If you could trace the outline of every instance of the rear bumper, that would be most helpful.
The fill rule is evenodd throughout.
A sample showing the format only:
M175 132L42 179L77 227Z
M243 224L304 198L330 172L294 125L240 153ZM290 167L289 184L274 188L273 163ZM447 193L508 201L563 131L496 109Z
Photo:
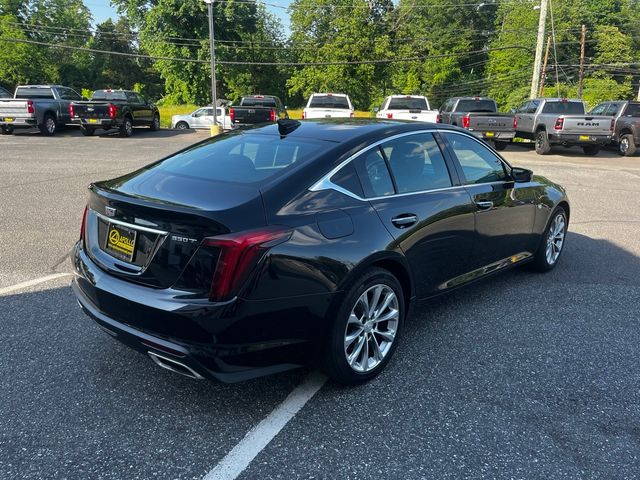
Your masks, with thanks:
M89 119L81 118L72 118L71 123L76 125L80 125L84 127L97 128L114 128L120 126L120 122L116 119L98 119L94 122Z
M37 120L35 117L15 118L11 121L6 121L4 116L0 116L0 126L9 126L17 128L26 127L37 127Z
M237 298L229 302L218 304L204 299L190 298L188 294L170 289L155 289L134 284L109 275L94 264L77 244L72 253L76 276L72 282L72 288L83 311L116 339L136 350L161 356L180 363L201 377L226 382L234 382L284 371L313 362L320 351L327 329L326 314L334 294L326 294L258 301L250 301Z
M609 144L612 139L612 135L581 135L550 132L548 136L550 143L554 144L571 145L598 145L603 146Z
M494 132L490 131L476 131L470 130L470 132L477 137L483 139L487 141L493 141L497 140L502 141L511 141L515 136L515 131L511 131L503 132L498 131Z

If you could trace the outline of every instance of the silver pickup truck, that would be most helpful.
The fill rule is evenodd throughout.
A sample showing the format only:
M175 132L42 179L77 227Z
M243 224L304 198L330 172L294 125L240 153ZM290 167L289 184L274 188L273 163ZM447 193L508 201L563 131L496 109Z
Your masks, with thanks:
M544 155L550 153L552 145L575 146L582 146L585 155L596 155L601 147L611 142L613 133L614 122L610 117L586 114L585 104L581 100L553 98L546 99L541 98L527 101L516 110L514 124L516 132L516 137L535 140L535 149L538 154Z
M54 135L58 126L70 123L69 103L82 100L82 96L70 88L56 85L26 85L17 87L13 98L5 99L0 99L0 129L2 134L11 134L17 128L39 128L43 135Z

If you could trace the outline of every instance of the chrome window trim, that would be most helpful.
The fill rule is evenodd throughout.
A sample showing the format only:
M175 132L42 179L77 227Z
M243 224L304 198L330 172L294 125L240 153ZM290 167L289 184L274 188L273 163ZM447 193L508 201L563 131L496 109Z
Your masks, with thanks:
M133 224L114 219L101 214L96 211L92 209L91 210L94 214L106 222L115 224L130 228L131 229L143 231L154 234L167 236L169 232L150 228L142 226L137 224Z
M452 133L465 136L473 139L497 158L507 168L507 175L511 168L502 158L485 145L476 137L468 133L454 130L444 130L431 128L429 129L400 133L378 141L357 152L346 159L307 189L313 192L328 190L333 190L348 196L362 202L374 201L406 196L460 189L467 187L478 185L484 185L503 184L508 182L508 178L502 181L479 183L464 184L434 189L430 189L413 192L399 193L383 196L364 198L332 182L330 178L348 164L367 152L379 146L383 143L408 136L427 133Z

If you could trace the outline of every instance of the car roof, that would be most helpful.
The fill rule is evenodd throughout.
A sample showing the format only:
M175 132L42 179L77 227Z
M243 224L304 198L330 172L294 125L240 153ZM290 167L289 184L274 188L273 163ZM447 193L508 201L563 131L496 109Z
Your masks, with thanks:
M324 140L339 143L372 137L386 137L401 133L431 129L458 131L466 131L454 126L437 123L367 119L357 118L355 119L318 119L298 121L299 125L291 129L287 136L294 138L300 138L304 137L312 139ZM280 135L279 124L271 124L266 126L258 126L244 131L254 133Z

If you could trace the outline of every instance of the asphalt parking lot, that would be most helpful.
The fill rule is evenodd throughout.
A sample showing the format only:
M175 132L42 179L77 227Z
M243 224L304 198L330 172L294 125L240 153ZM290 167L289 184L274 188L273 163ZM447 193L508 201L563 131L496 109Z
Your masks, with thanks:
M241 479L394 479L529 478L623 479L640 478L640 157L622 158L607 150L587 159L578 149L560 149L542 158L526 147L510 147L503 154L512 164L527 167L566 186L573 205L566 248L558 267L546 276L518 269L419 306L408 320L398 351L386 370L372 382L352 389L326 382L241 473ZM157 368L149 359L113 341L80 311L69 287L69 250L78 237L88 183L122 174L207 137L205 133L139 130L129 140L107 135L84 137L72 128L50 139L32 132L0 137L0 322L3 344L0 355L0 479L201 479L215 468L248 433L278 407L297 386L317 377L305 369L233 385L196 382ZM31 285L23 282L45 278L50 280Z

